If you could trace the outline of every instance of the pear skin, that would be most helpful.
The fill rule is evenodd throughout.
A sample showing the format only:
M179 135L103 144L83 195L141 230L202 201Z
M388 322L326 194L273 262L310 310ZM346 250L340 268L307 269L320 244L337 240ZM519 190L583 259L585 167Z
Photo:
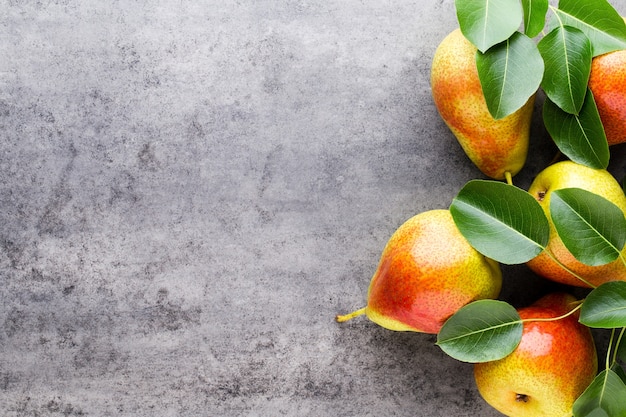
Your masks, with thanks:
M398 331L411 331L436 334L448 318L463 306L478 299L495 298L499 295L502 283L502 276L499 264L476 251L461 234L455 225L449 210L430 210L410 218L395 231L385 246L377 269L369 285L367 306L350 314L336 317L338 321L345 321L364 313L372 321L387 329Z
M594 341L589 329L578 322L578 313L554 321L528 321L524 323L521 343L509 356L497 361L474 364L475 381L479 392L486 402L505 415L511 417L564 417L571 416L573 403L593 380L597 372L598 362ZM576 306L576 300L572 295L561 293L554 293L543 297L531 306L518 310L522 320L554 318L564 316Z
M519 110L504 118L496 120L491 115L487 107L478 75L475 59L477 49L463 35L457 28L442 40L434 54L431 70L431 89L434 102L443 120L450 129L471 161L477 166L482 173L494 179L501 180L507 177L507 172L512 176L518 173L525 164L528 150L532 114L534 106L534 95Z
M588 85L593 94L609 145L613 145L626 142L626 50L619 50L595 57L592 61L591 71Z
M544 277L559 283L581 287L589 287L598 286L605 282L618 280L626 281L626 268L620 259L604 265L596 266L588 266L576 260L563 243L558 235L550 217L550 198L552 191L564 188L577 187L595 193L605 198L613 203L626 213L626 197L620 184L608 171L595 169L570 161L561 161L546 168L537 175L530 186L528 192L538 200L548 218L550 227L550 236L546 250L553 254L556 259L584 280L580 279L562 267L544 251L533 259L527 262L531 270ZM622 256L626 256L626 247L622 252Z

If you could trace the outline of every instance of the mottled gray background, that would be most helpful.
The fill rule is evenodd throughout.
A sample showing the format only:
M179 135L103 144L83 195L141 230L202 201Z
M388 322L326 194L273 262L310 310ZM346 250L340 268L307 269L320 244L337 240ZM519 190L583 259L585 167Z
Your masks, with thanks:
M2 416L498 416L477 396L470 366L448 358L434 344L435 336L387 331L362 318L339 326L333 316L361 307L382 247L396 227L417 212L446 207L465 181L483 176L468 160L433 108L429 85L430 60L439 41L456 26L453 0L381 0L135 1L0 0L0 408ZM551 287L522 266L506 268L502 298L521 306ZM536 113L529 162L514 181L523 188L555 154ZM626 173L621 156L614 156L611 168L621 178ZM612 3L626 14L626 0Z

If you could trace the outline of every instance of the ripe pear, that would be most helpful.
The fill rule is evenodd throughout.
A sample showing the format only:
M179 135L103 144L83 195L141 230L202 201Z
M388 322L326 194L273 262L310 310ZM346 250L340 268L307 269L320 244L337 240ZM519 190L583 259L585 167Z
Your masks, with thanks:
M589 87L593 94L609 145L613 145L626 142L626 50L610 52L593 58L592 63L589 81Z
M552 191L564 188L576 187L592 192L605 198L619 207L622 211L626 212L626 197L620 184L607 170L590 168L571 161L562 161L551 165L539 173L530 185L528 192L538 200L548 218L550 226L550 238L546 249L560 262L585 280L581 280L566 270L553 260L545 250L535 258L526 263L536 274L560 283L582 287L598 286L605 282L619 280L626 281L626 268L620 259L604 265L596 266L588 266L578 261L567 249L558 235L551 219L549 205ZM626 249L621 253L626 256Z
M474 365L474 376L479 392L486 402L505 415L511 417L571 417L573 404L595 377L598 365L597 355L593 338L589 329L578 322L578 313L572 315L552 321L528 321L524 322L521 342L513 352L503 359ZM523 320L556 318L565 315L575 307L577 301L573 296L563 293L555 293L544 296L531 306L517 310Z
M592 63L588 85L593 94L609 145L613 145L626 142L626 50L618 50L594 57ZM626 18L622 18L626 23Z
M441 209L422 212L409 219L394 232L383 250L378 267L370 282L366 307L344 316L337 316L337 321L345 321L363 313L372 321L387 329L398 331L411 331L436 334L448 318L463 306L478 299L495 298L499 295L502 283L502 274L499 264L476 251L458 230L449 211Z
M476 47L467 40L459 29L454 29L439 45L434 55L431 70L431 87L433 99L440 115L452 132L471 161L487 176L499 180L507 178L507 173L513 176L519 172L525 164L528 150L530 128L534 102L534 95L518 110L512 114L501 119L494 119L488 110L478 75L475 58L477 51Z

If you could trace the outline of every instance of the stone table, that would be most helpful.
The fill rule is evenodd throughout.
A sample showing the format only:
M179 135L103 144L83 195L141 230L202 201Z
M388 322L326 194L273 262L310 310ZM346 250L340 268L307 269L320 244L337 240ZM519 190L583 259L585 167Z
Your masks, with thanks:
M453 0L377 1L373 0L137 1L4 1L0 13L0 368L0 408L2 416L457 416L497 417L474 388L471 365L451 360L436 346L434 335L391 332L361 318L339 326L333 317L364 305L368 284L387 238L410 216L429 209L445 208L467 180L484 177L469 161L434 109L429 86L430 60L439 41L457 25ZM502 298L521 307L551 287L523 266L506 267ZM540 122L538 101L532 132L531 159L514 181L525 188L556 152ZM610 168L623 177L625 165L617 158ZM612 2L626 14L626 0Z

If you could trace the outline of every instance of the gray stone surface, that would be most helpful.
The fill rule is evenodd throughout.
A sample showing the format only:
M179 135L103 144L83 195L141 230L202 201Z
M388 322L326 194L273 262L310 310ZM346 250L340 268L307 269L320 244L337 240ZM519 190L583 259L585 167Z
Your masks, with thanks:
M430 335L389 332L362 318L339 326L333 316L361 307L382 247L398 225L417 212L446 207L465 181L482 176L467 159L433 107L428 81L431 57L439 41L456 26L453 0L223 1L57 1L1 1L0 15L0 414L4 416L496 416L474 389L471 365L455 362L441 352ZM531 301L549 286L522 267L507 267L502 297L519 306ZM529 162L515 182L524 188L555 152L536 116ZM610 168L623 177L625 167L616 159ZM624 14L626 1L612 2Z

